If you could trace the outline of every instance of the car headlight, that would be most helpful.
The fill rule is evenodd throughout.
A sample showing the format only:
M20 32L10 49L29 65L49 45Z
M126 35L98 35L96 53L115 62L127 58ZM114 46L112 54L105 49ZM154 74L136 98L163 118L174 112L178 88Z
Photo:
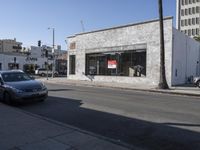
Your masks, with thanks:
M19 94L24 92L24 91L13 87L9 87L12 91Z
M44 83L41 82L41 84L42 90L46 90L47 88Z

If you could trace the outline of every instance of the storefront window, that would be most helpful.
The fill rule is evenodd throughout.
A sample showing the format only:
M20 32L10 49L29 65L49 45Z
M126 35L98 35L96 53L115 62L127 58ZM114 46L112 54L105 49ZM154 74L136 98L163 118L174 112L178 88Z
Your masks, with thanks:
M69 58L69 74L75 74L75 55L70 55Z
M19 69L19 64L15 63L9 63L8 66L9 70L18 69Z
M146 50L129 50L131 51L115 52L98 53L92 54L87 54L86 57L86 74L89 75L100 75L119 76L133 76L137 77L146 76Z

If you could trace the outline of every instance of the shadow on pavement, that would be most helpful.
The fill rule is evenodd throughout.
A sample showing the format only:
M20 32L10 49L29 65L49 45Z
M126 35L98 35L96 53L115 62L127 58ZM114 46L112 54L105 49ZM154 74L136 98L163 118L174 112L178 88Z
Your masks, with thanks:
M83 104L81 100L69 99L65 98L53 97L49 97L46 102L40 103L28 104L17 106L20 108L32 113L39 115L77 127L81 129L85 130L107 137L120 141L122 141L132 145L147 149L154 150L200 150L200 133L188 130L170 126L170 125L195 126L200 126L195 124L187 124L165 123L156 123L122 116L101 111L98 111L82 107Z

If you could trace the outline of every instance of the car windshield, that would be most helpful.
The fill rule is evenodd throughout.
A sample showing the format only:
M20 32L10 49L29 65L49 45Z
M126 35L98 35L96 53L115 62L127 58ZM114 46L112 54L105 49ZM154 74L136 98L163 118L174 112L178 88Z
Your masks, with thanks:
M32 80L30 76L22 72L11 72L7 73L3 73L2 75L2 79L6 82L12 82L23 81Z

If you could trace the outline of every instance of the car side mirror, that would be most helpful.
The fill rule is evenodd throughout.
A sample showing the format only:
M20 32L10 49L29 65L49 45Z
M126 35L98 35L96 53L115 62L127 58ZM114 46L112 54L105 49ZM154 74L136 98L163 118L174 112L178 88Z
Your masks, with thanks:
M35 77L34 76L30 76L31 79L34 80L35 80Z
M3 85L4 83L0 77L0 85Z

